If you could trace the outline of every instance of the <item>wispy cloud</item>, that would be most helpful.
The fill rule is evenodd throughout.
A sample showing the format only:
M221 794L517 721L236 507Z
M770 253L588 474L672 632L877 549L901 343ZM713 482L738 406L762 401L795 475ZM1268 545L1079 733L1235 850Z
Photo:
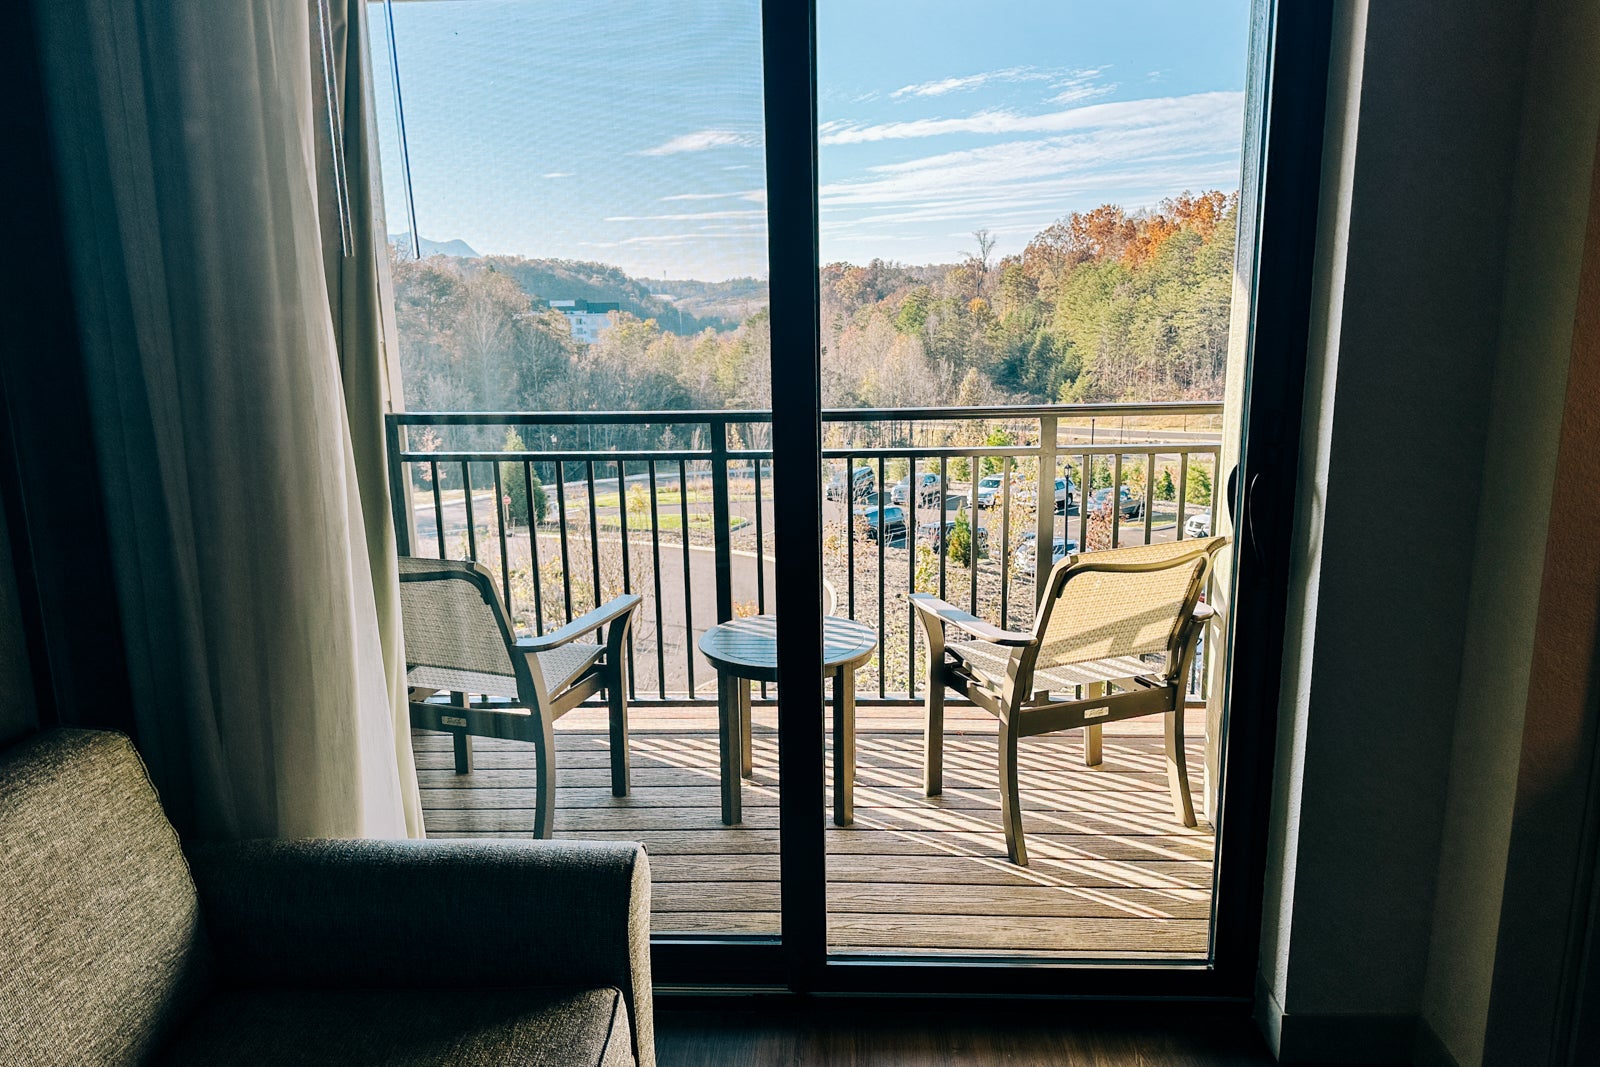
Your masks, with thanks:
M739 192L685 193L666 196L659 198L663 202L688 201L703 201L725 199L737 199L749 202L766 204L767 196L765 189L757 189Z
M639 235L608 242L586 241L577 242L580 246L600 249L647 245L693 245L704 240L737 240L750 241L759 240L765 227L704 230L682 233Z
M1054 76L1050 72L1028 67L1013 67L962 76L955 76L902 86L889 94L891 98L924 97L940 96L955 92L974 89L996 82L1047 81Z
M1108 95L1118 87L1116 83L1102 82L1101 75L1109 68L1099 67L1071 71L1052 83L1053 94L1048 102L1059 104L1071 104Z
M1102 197L1114 196L1131 208L1183 189L1237 182L1242 93L1210 93L1181 97L1096 105L1044 116L974 115L991 131L1050 132L1050 136L1022 138L868 167L864 175L822 185L820 199L830 241L884 233L908 224L974 222L1001 232L1021 232L1076 205L1091 206Z
M541 175L542 178L550 180L567 178L575 176L573 172L560 172L558 171L545 173Z
M766 214L765 210L734 210L690 213L635 216L608 216L602 221L611 222L680 221L718 220L744 218L765 218Z
M1052 102L1065 103L1107 94L1116 88L1115 84L1100 84L1100 77L1109 68L1102 67L1065 70L1020 66L958 76L954 76L902 86L889 94L892 99L926 98L979 89L989 85L1040 82L1049 83L1055 94L1050 98Z
M958 134L975 135L1011 135L1033 133L1062 133L1104 127L1145 125L1165 112L1176 112L1176 120L1206 115L1222 106L1236 111L1241 94L1230 92L1218 92L1179 97L1105 103L1039 114L1027 114L1007 109L986 110L960 117L911 120L867 125L838 121L821 124L818 137L823 145L854 144Z
M748 147L759 143L759 139L749 134L729 130L709 129L679 135L651 148L641 150L639 154L649 156L660 156L703 151L725 147Z

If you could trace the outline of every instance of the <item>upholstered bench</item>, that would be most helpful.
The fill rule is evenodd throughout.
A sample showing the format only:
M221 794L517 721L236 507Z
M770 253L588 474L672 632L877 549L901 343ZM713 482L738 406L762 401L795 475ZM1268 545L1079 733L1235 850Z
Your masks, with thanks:
M130 743L118 734L56 730L0 754L0 1064L404 1064L653 1065L649 964L649 873L638 846L533 842L266 841L183 850Z

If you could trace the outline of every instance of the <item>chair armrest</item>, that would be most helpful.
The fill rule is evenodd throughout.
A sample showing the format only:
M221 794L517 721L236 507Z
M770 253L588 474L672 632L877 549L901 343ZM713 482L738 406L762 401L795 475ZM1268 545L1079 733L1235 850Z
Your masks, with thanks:
M977 617L931 595L932 594L911 594L910 601L926 625L950 625L980 639L1004 646L1021 647L1033 643L1034 639L1032 633L1014 632L1001 629Z
M1219 614L1213 606L1203 602L1197 602L1192 612L1192 617L1197 621L1203 623L1209 622Z
M204 920L223 978L237 984L312 987L401 987L614 986L625 996L640 1066L654 1064L649 958L650 878L647 857L639 845L527 841L301 840L195 846L188 852Z
M626 594L615 598L558 629L540 637L518 639L517 646L520 651L531 653L549 650L569 643L590 632L631 613L643 600L638 594Z

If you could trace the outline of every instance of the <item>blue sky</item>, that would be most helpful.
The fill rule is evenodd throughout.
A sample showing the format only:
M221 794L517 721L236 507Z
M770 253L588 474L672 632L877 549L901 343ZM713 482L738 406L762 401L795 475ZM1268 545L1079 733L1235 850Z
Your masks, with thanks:
M821 240L823 259L862 262L875 256L911 263L952 261L975 246L970 232L986 226L1002 254L1020 250L1033 234L1067 212L1113 201L1134 210L1186 189L1234 188L1238 181L1249 0L985 2L934 0L818 0ZM419 229L429 239L462 238L480 252L600 260L642 276L714 279L767 273L759 3L753 0L557 3L546 0L414 0L392 6ZM390 84L385 6L370 8L385 186L391 233L408 230Z

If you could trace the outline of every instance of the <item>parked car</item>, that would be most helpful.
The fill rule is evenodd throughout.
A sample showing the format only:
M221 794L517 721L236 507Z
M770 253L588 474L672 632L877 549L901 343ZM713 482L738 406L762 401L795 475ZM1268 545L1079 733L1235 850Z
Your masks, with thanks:
M882 534L885 538L885 545L897 546L905 541L907 526L905 509L899 506L892 505L884 507L873 506L864 508L861 513L863 533L868 541L876 542Z
M1012 567L1015 574L1025 577L1034 577L1036 568L1036 538L1030 532L1013 553ZM1068 556L1077 552L1078 546L1077 542L1063 537L1054 537L1052 543L1052 566Z
M1073 485L1069 477L1059 476L1055 479L1054 498L1054 510L1058 513L1065 513L1074 500ZM1032 483L1025 483L1013 488L1013 499L1026 506L1031 506L1035 503L1036 491Z
M919 507L938 506L941 491L940 476L931 472L924 472L917 476L917 503ZM892 487L890 494L890 502L897 505L904 505L908 502L911 480L909 476Z
M1184 528L1184 537L1197 539L1211 536L1212 525L1210 510L1193 513L1187 517Z
M843 471L835 471L826 488L825 495L828 500L843 500L848 495L852 501L860 503L869 495L875 496L874 489L874 472L871 467L862 465L855 468L850 477L850 487L847 493L845 477Z
M1143 514L1144 502L1142 496L1136 496L1128 486L1121 486L1119 496L1119 510L1124 517L1133 518ZM1095 491L1085 498L1085 505L1091 513L1109 507L1112 491L1109 486Z
M977 488L977 503L979 508L989 508L995 505L1002 497L1003 476L999 474L991 474L983 477L979 480ZM1012 490L1013 498L1025 489L1020 479L1013 475L1012 480Z

